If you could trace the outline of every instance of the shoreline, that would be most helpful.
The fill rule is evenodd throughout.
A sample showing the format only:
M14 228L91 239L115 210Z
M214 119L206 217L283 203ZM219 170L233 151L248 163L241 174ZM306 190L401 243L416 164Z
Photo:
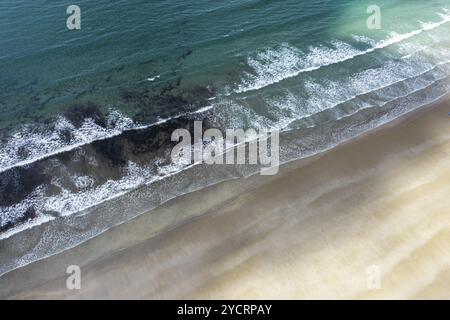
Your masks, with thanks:
M247 287L234 296L225 280L233 284L233 277L241 279L234 284L240 286L258 284L265 288L265 284L252 279L244 270L262 267L269 271L270 283L279 283L280 272L259 256L263 249L255 247L255 243L267 241L272 246L279 246L280 239L288 239L298 243L288 223L278 212L283 211L296 222L309 221L315 228L322 229L315 215L326 217L325 226L330 218L325 209L329 201L321 196L314 200L308 199L307 194L323 192L320 182L324 183L323 171L327 170L331 181L355 176L354 169L358 168L367 175L367 171L377 170L378 165L375 158L383 162L387 157L397 156L401 160L391 160L396 164L385 164L387 170L403 168L399 164L411 161L403 153L408 154L408 148L425 148L424 153L434 148L432 144L444 145L442 153L448 152L448 138L430 126L430 122L439 120L437 114L442 114L446 121L438 121L442 130L448 124L448 97L418 109L310 158L289 162L281 166L279 175L268 177L253 176L249 178L226 181L170 200L161 206L107 231L71 249L6 273L0 277L0 298L123 298L127 297L164 298L259 298L256 292ZM79 291L69 291L65 289L66 265L79 264L86 279L86 287ZM333 190L327 191L337 203L345 202L345 197L353 197L360 192L356 187L340 188L338 183ZM332 257L343 253L334 252L327 236L316 230L314 235L306 231L306 239L320 247L319 238L327 244ZM161 269L167 260L176 264L171 276L158 281L158 285L145 287L145 283L159 275L172 272ZM410 139L401 131L415 126L429 130L433 135ZM132 284L127 296L122 292L113 291L113 285L106 282L116 278L120 282L127 278ZM196 286L188 280L179 279L178 273L187 268L195 273L194 280L202 284L199 290L191 289ZM199 243L200 239L212 239L216 248L221 248L225 257L219 257L206 245ZM182 251L184 256L175 261L168 255L164 261L155 258L174 251L174 247ZM370 176L355 177L353 184L361 184L367 188L369 178L379 183L378 178ZM286 236L267 225L263 218L275 221L286 231ZM213 271L196 270L204 264L197 265L194 260L195 254L199 255ZM177 279L182 286L181 294L172 291L169 283ZM292 249L286 253L294 256L315 255L304 248L300 253ZM247 229L254 237L238 232L240 228L257 224L256 231ZM371 154L374 159L366 156L372 152L365 144L374 145L380 150L379 155ZM360 207L365 208L364 199L374 201L370 193L361 194ZM244 250L255 250L253 257L240 261ZM298 297L311 298L298 292L294 296L281 292L287 298ZM308 274L315 265L311 264L301 264ZM146 276L138 265L146 265L151 272ZM313 297L343 297L336 293L327 296L318 293ZM233 265L227 272L234 275L225 277L224 265ZM346 203L345 210L351 212L358 209ZM297 185L291 180L295 177L303 177ZM355 156L365 158L365 164L355 160ZM225 231L236 234L234 238L223 235ZM266 211L259 210L257 202L262 202ZM321 256L318 265L324 267L325 258ZM223 260L221 264L214 262L210 256ZM444 279L449 279L448 273L439 271ZM184 245L193 247L191 252L187 252ZM244 208L253 219L243 215ZM307 226L299 223L297 227L302 230ZM380 140L387 137L393 138L384 143ZM440 171L447 173L448 163ZM345 288L349 292L356 292L356 288ZM305 209L300 212L295 211L295 206ZM276 194L274 200L267 200L272 194ZM383 191L378 191L384 197L388 197ZM443 240L448 238L444 229ZM430 292L426 287L422 287L425 293ZM285 262L279 270L287 268ZM288 249L276 247L282 252ZM235 242L245 243L242 247ZM155 291L158 286L164 290ZM442 156L436 161L443 162ZM119 276L125 271L126 277ZM361 293L361 283L357 286ZM355 297L367 297L363 294ZM214 277L207 277L212 272ZM295 194L294 190L303 192ZM233 252L236 246L238 253ZM221 276L224 281L218 281Z

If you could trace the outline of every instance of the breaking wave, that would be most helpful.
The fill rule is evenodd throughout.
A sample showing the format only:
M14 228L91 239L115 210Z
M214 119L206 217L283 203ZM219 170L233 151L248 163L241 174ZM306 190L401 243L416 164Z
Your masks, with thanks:
M250 73L246 73L245 78L237 87L234 93L243 93L260 89L280 82L286 79L298 76L303 73L314 71L324 67L348 61L358 57L363 56L399 43L428 31L430 31L450 22L450 10L444 10L444 13L440 13L442 20L438 22L421 22L422 28L403 34L392 32L389 38L378 42L372 39L361 36L352 37L357 41L365 44L370 47L362 51L343 41L336 40L330 43L330 47L322 46L310 48L309 52L305 54L303 51L285 44L276 49L268 49L257 54L253 57L249 57L247 63L255 72Z

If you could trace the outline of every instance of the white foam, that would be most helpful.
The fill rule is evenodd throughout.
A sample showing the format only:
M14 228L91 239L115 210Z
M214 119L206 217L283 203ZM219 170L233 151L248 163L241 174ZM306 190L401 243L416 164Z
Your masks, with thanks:
M365 70L340 81L326 81L320 84L311 79L306 81L302 91L308 98L301 97L288 90L284 98L271 98L265 99L265 103L270 106L268 110L273 121L271 123L263 122L253 115L252 117L257 120L259 125L264 124L266 129L290 130L289 126L296 121L310 117L322 111L329 110L363 95L378 92L374 100L365 99L358 102L360 110L368 106L373 107L403 95L405 91L413 92L441 78L445 72L435 67L448 64L450 60L433 62L418 58L406 61L392 61L380 68ZM428 79L420 76L433 72Z
M135 128L137 125L129 118L116 111L110 114L107 119L108 125L106 128L98 125L91 119L86 119L79 128L75 128L72 123L62 116L58 118L52 131L48 130L38 132L30 125L25 126L9 138L6 144L0 145L0 173L16 167L24 166L56 154L62 153L93 142L99 140L110 138L121 134L123 131ZM64 139L64 132L70 132L72 136L68 144ZM24 160L19 154L21 149L25 150L28 154Z
M53 196L46 196L40 186L26 199L15 205L8 207L0 207L0 215L4 221L14 221L28 208L32 206L35 210L38 218L28 221L26 227L20 225L5 232L0 235L0 240L7 238L16 233L28 228L50 221L54 218L46 215L45 212L54 212L62 216L67 216L82 211L118 197L138 187L147 181L156 179L153 175L148 167L141 167L129 161L127 168L127 174L118 181L110 180L99 186L92 188L93 180L91 177L72 177L72 180L83 190L79 192L72 192L64 188L58 179L53 179L52 184L60 188L61 192Z
M344 42L340 41L336 41L332 43L332 48L322 46L311 48L307 54L295 48L285 44L279 49L268 49L258 54L254 57L248 58L248 65L253 68L255 74L247 73L244 79L234 92L241 93L257 90L277 83L289 78L295 77L303 73L317 70L321 68L335 64L344 62L402 42L424 32L432 30L450 22L450 12L446 9L444 13L439 14L442 20L438 22L421 23L422 28L403 34L392 32L389 38L376 42L365 37L353 35L353 39L358 39L367 43L372 43L371 47L365 50L359 50Z
M151 82L155 81L155 80L160 78L162 76L160 75L155 75L157 76L147 78L146 80Z
M116 111L111 112L107 118L108 126L104 128L98 125L91 119L86 119L79 128L75 128L72 123L63 117L59 117L55 125L55 130L51 131L37 132L31 125L27 125L10 137L6 144L0 145L0 173L14 168L28 165L51 156L66 152L91 143L95 141L104 140L115 137L127 131L146 129L166 122L172 119L176 119L191 114L196 114L205 112L212 109L214 105L209 105L193 112L182 113L176 116L158 120L157 122L146 125L140 125L129 118ZM63 131L69 132L74 136L69 143L63 140ZM18 153L23 148L29 152L25 159L21 158Z
M61 193L54 196L46 196L41 186L37 187L26 199L14 205L6 207L0 207L0 226L6 225L10 221L17 221L28 208L32 207L36 212L37 217L24 223L18 225L0 234L0 240L8 238L15 234L38 225L54 220L54 216L45 214L45 212L53 212L64 217L93 207L121 196L135 189L144 184L150 184L180 172L187 165L183 164L171 164L158 166L157 172L152 172L149 167L141 167L129 161L127 169L127 174L118 181L110 180L99 186L92 188L95 182L93 178L88 176L73 176L72 180L77 188L82 191L74 193L64 188L58 179L54 178L51 183L60 188ZM125 120L116 113L109 119L129 124L129 120ZM147 128L167 121L170 119L162 119L156 123L146 126L137 127L137 129ZM65 128L67 124L64 118L56 127ZM212 106L207 106L196 112L204 112L214 107ZM81 130L79 134L81 136L86 133L86 130ZM92 125L91 121L86 122ZM183 114L174 118L185 115Z
M192 113L195 113L193 114L203 113L210 110L214 108L214 106L213 105L210 105L206 106Z
M359 35L353 34L352 37L355 41L366 44L372 46L376 46L377 42L377 41L373 39L363 35Z
M77 188L80 189L87 189L91 188L95 185L95 181L92 177L88 176L74 176L73 175L72 180Z
M54 220L55 218L51 216L46 215L42 215L42 216L37 217L34 219L21 224L14 227L0 234L0 240L6 239L16 234L26 230L48 222Z
M129 160L126 175L117 181L109 180L99 186L92 188L93 178L85 176L82 177L78 176L71 177L75 184L83 190L79 192L72 192L64 188L58 179L53 179L51 183L60 188L61 193L54 196L46 196L40 186L26 199L15 205L8 207L0 207L0 216L5 222L18 219L30 206L34 208L38 217L36 218L12 228L5 232L0 234L0 240L5 239L17 233L52 220L55 218L44 213L47 212L54 212L61 216L68 216L83 211L124 195L133 190L143 185L149 185L155 182L176 174L191 167L196 164L189 165L182 163L171 163L162 165L163 161L161 160L154 162L157 166L157 172L153 171L147 166L139 166Z

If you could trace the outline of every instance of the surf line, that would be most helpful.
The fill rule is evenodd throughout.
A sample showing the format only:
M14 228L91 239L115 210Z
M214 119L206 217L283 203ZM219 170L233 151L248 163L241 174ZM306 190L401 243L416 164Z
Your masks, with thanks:
M167 122L173 120L186 116L203 113L208 111L214 108L214 105L209 105L194 111L185 112L172 117L168 118L161 119L156 122L150 124L142 125L135 123L135 125L131 127L123 128L112 128L110 132L102 136L98 137L89 138L70 144L57 148L44 154L38 154L33 157L13 163L7 164L3 167L0 167L0 173L2 173L15 168L30 165L34 163L51 157L60 154L67 152L72 150L92 143L96 141L100 141L110 139L121 135L126 132L144 130Z
M236 90L235 90L224 95L228 96L234 93L239 94L258 90L275 84L290 78L295 77L301 74L318 70L322 68L348 61L358 57L372 53L378 50L383 49L404 41L428 31L430 31L450 22L450 10L444 9L444 13L439 14L443 20L436 22L421 22L422 28L414 30L410 32L402 34L391 32L388 38L380 41L370 48L362 51L358 51L352 54L337 59L333 59L322 64L306 66L300 69L292 68L287 74L273 77L269 82L260 83L254 79L250 79L240 84Z

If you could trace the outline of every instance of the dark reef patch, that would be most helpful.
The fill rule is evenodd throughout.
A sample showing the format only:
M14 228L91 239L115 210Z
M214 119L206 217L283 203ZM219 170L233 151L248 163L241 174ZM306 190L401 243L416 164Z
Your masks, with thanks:
M77 127L80 127L86 119L91 119L98 125L102 127L106 127L107 123L105 116L100 110L98 106L90 102L83 104L76 104L69 108L64 114L64 115L71 123Z
M0 233L44 214L49 214L47 207L43 205L42 199L61 195L65 192L77 193L86 191L104 184L108 181L118 181L128 174L128 162L147 167L150 175L158 174L159 166L170 164L170 153L173 147L179 141L171 141L171 136L174 130L183 128L189 130L193 136L194 121L202 120L204 129L213 127L211 111L201 114L192 112L208 105L208 99L215 95L215 90L208 86L194 86L188 90L181 88L182 78L178 77L171 82L155 86L121 91L118 104L125 104L137 123L148 124L163 119L168 120L144 129L129 130L110 138L93 142L43 159L22 167L16 167L0 173L0 207L7 208L24 202L22 212L16 212L10 217L0 216ZM98 126L105 127L109 125L101 107L93 102L81 102L70 106L62 115L78 129L86 119L92 119ZM42 118L38 128L44 132L55 129L54 119ZM74 135L70 129L58 129L60 136L67 143L73 141ZM24 159L30 153L25 146L18 151ZM57 217L63 212L51 212L52 216ZM33 192L39 188L39 194L35 196Z
M127 161L126 157L124 153L124 146L117 139L111 138L113 139L108 139L95 142L93 146L97 153L108 160L108 165L116 167L122 167L126 165Z
M52 177L41 170L37 164L26 167L17 167L0 173L0 206L9 206L19 202L27 198L33 190L34 191L39 186L49 184L51 181Z
M127 165L129 161L149 168L157 174L158 164L170 164L170 151L178 141L171 141L171 136L174 130L183 128L189 130L193 136L194 121L202 121L204 129L210 128L214 125L205 116L197 113L171 119L158 125L143 129L126 131L119 135L108 139L96 141L90 144L79 147L69 151L54 155L23 167L17 167L0 173L0 207L9 207L30 198L38 186L45 197L56 196L62 193L64 189L75 193L86 189L78 189L72 177L88 176L93 181L89 188L97 187L109 180L119 180L127 174ZM1 230L5 231L27 221L40 214L48 214L48 212L40 212L35 208L16 213L14 217L22 217L9 221L0 221L3 226ZM55 212L52 216L57 216L61 213Z
M181 87L182 77L178 77L174 80L152 88L146 88L142 90L132 89L134 90L126 89L121 91L120 97L123 102L128 108L136 110L133 117L136 121L143 123L154 122L159 119L170 118L182 114L191 112L204 107L208 104L210 98L214 96L216 90L209 86L194 86L187 89Z

